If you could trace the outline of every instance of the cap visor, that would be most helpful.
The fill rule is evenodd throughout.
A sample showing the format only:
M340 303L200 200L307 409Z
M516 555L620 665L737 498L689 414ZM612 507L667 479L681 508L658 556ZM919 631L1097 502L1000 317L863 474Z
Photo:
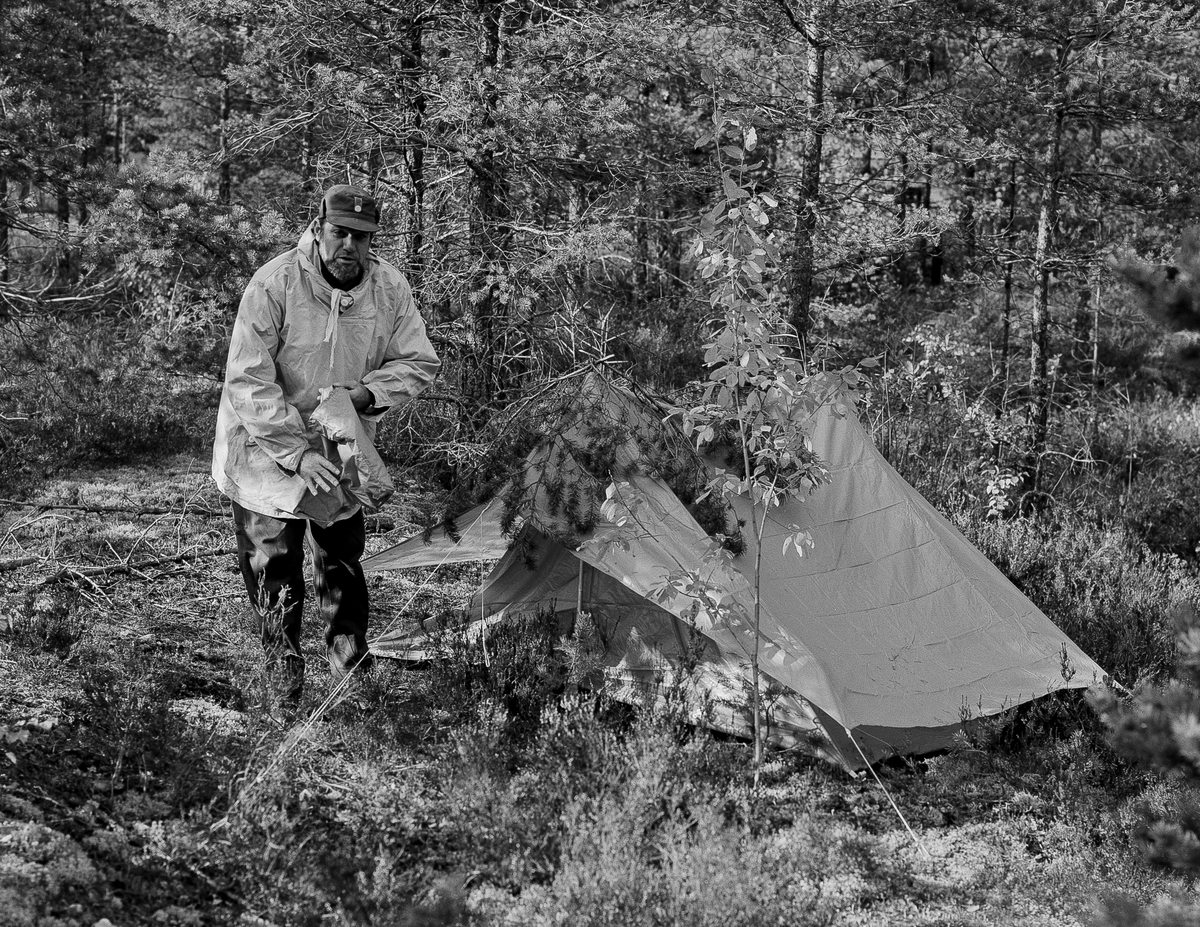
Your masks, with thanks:
M358 231L374 232L379 230L379 225L357 214L343 214L330 212L323 218L329 224Z

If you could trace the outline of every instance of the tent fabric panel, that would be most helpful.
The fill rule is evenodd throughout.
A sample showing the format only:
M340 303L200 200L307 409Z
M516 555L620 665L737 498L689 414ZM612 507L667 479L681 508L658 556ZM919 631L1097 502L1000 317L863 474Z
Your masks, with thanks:
M895 472L870 443L855 417L840 419L825 410L813 428L814 449L836 474L832 486L857 487L887 485L886 506L840 498L824 485L807 498L772 511L763 548L763 667L828 712L832 719L847 725L938 727L956 720L963 700L993 712L1064 686L1057 655L1063 645L1084 671L1071 685L1085 685L1099 668ZM798 638L808 653L817 654L833 697L806 692L807 660L794 658ZM794 532L792 522L813 533L816 547L800 556L782 552L782 538ZM752 517L748 498L732 500L739 519ZM749 574L748 556L736 564ZM857 517L844 518L847 507L857 509Z
M838 757L846 766L856 769L864 769L867 763L874 763L894 755L922 755L950 748L963 727L960 720L948 724L920 727L891 725L865 725L848 729L814 705L813 710L822 735L828 740L830 752Z
M578 562L560 545L526 527L515 543L496 564L472 599L469 606L471 614L493 614L515 604L521 605L531 610L537 607L574 607L577 599ZM532 558L534 569L530 569L526 561L527 556Z
M642 596L651 595L668 575L683 568L700 568L713 543L682 504L663 482L643 475L634 475L629 479L644 502L638 512L641 536L629 540L627 550L615 545L603 551L595 544L585 543L573 554ZM794 669L785 682L804 698L828 704L836 704L835 693L826 676L824 665L800 634L787 635L787 658ZM706 635L726 653L737 654L739 659L748 660L754 651L754 633L749 621L735 615L714 624L703 611L697 620ZM717 584L741 603L745 615L752 614L752 588L747 578L735 570L713 573ZM676 617L689 613L695 604L691 598L680 594L667 597L662 608ZM775 648L781 655L785 648Z
M502 502L495 498L465 512L456 519L458 541L451 537L443 527L436 529L427 544L421 534L414 535L385 550L364 559L361 564L365 572L377 572L394 569L433 566L445 563L457 563L500 559L509 548L510 540L501 529Z
M833 482L770 513L763 553L760 667L765 675L788 689L779 709L779 729L794 741L824 729L832 752L850 766L862 765L859 747L870 761L898 752L922 752L947 747L958 729L962 705L991 714L1063 687L1086 686L1103 672L883 460L853 413L841 418L825 407L810 424L814 450L826 463ZM616 545L590 540L572 552L527 528L521 539L534 541L537 570L530 572L519 549L508 550L493 517L479 527L480 547L501 555L471 607L482 615L501 616L506 610L549 607L573 615L579 592L611 644L603 660L609 685L640 702L660 700L664 685L690 686L706 724L738 734L749 730L744 698L756 636L749 619L754 592L748 556L734 561L734 568L707 565L712 542L665 483L643 474L629 477L639 501L635 532ZM660 608L649 600L672 574L701 569L741 607L711 628L712 616L701 609L695 623L704 629L704 658L686 680L675 675L688 646L694 601L679 592L665 597ZM816 546L801 557L781 550L794 525L812 532ZM419 565L455 556L461 551L437 538ZM1061 678L1059 654L1064 646L1077 674L1071 681ZM733 500L738 516L749 521L749 500ZM613 402L635 402L614 390Z

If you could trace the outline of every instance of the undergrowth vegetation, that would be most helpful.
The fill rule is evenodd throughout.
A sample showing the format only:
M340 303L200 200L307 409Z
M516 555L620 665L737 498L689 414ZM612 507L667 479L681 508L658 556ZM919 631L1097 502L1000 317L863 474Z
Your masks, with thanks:
M0 492L7 494L28 490L64 467L92 462L118 463L153 458L164 451L201 450L211 441L219 382L211 371L182 364L170 367L162 363L162 353L171 338L147 330L144 324L120 318L67 320L52 318L28 320L0 328ZM220 345L224 334L212 333L209 339Z
M670 711L637 711L594 692L595 649L584 620L565 637L554 614L532 615L475 637L461 611L482 576L478 564L372 578L375 627L426 628L429 652L423 664L381 663L344 702L324 710L323 641L314 614L304 621L310 683L298 725L273 721L256 631L246 614L222 502L208 483L206 457L185 452L206 442L212 416L208 380L165 376L131 340L100 333L47 361L47 391L30 392L31 367L6 367L0 440L6 490L29 501L3 503L0 542L0 923L34 927L166 925L369 925L1080 924L1113 922L1123 903L1167 909L1182 880L1143 861L1145 808L1175 808L1192 793L1112 753L1101 720L1078 694L1042 699L998 719L978 719L963 705L964 733L949 754L881 767L882 786L792 751L770 754L755 788L751 746L692 729ZM1017 416L962 377L954 333L941 331L876 380L865 415L893 464L1124 688L1165 682L1175 669L1172 609L1199 600L1191 487L1200 427L1185 400L1148 400L1062 412L1065 424L1045 496L1032 506L1015 496L1002 450ZM380 443L394 460L419 467L387 510L369 520L372 551L417 530L445 505L440 490L473 463L450 386L393 420ZM1098 884L1119 885L1124 897L1094 916ZM99 359L119 341L130 362L116 370Z
M480 577L475 565L373 579L375 613L392 623L425 617L438 657L423 665L383 663L342 703L299 725L280 726L271 718L258 644L231 556L128 572L81 574L78 567L118 548L126 557L194 551L229 531L219 518L185 511L180 498L221 509L195 460L103 471L45 484L39 502L72 504L48 525L51 510L19 509L5 517L5 558L21 552L69 560L77 569L49 583L13 570L0 577L0 896L7 923L23 925L226 925L255 923L280 925L555 924L1069 924L1089 921L1097 880L1116 881L1136 900L1171 889L1172 877L1143 865L1131 840L1140 803L1163 800L1161 783L1113 756L1092 713L1077 696L1043 700L1006 719L969 724L960 745L943 757L880 768L885 787L793 752L770 756L755 789L750 745L706 735L666 714L633 710L580 687L591 672L586 626L563 644L553 615L534 616L479 641L455 615ZM1102 607L1087 602L1102 586L1100 571L1083 577L1062 565L1083 559L1082 543L1029 520L981 519L967 528L1035 593L1051 591L1078 622L1077 639L1086 648L1144 642L1131 677L1165 659L1152 601L1169 577L1186 580L1185 565L1161 554L1130 563ZM417 507L405 501L377 521L374 549L412 529ZM1112 608L1145 623L1122 638L1096 625ZM303 643L311 668L320 665L323 639L310 614ZM321 707L329 684L313 671L304 712ZM172 501L179 514L139 516L139 509L156 511ZM130 512L96 511L117 498Z

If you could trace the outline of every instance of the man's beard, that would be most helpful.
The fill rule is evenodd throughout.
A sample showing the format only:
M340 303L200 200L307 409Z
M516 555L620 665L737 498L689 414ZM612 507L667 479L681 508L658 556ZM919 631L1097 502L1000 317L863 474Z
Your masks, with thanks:
M340 282L345 283L356 279L361 274L361 267L356 263L349 265L342 265L336 262L329 264L328 261L326 265L332 276Z
M331 260L322 247L320 254L325 267L332 277L340 282L345 283L357 279L361 273L361 267L357 259L348 265L335 260Z

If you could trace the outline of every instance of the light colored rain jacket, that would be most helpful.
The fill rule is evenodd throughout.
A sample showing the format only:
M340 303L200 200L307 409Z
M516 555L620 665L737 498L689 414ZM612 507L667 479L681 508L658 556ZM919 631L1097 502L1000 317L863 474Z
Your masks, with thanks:
M300 238L296 248L271 260L254 275L243 296L234 325L218 414L212 472L220 489L245 509L280 518L309 518L324 526L350 516L360 507L352 494L358 473L352 467L344 468L341 485L313 496L296 471L305 449L315 448L341 467L336 449L310 420L322 389L336 383L360 381L375 397L371 412L360 415L368 438L373 439L377 420L385 411L417 396L432 380L440 366L405 278L395 267L371 254L361 282L350 293L332 288L320 272L315 222Z

